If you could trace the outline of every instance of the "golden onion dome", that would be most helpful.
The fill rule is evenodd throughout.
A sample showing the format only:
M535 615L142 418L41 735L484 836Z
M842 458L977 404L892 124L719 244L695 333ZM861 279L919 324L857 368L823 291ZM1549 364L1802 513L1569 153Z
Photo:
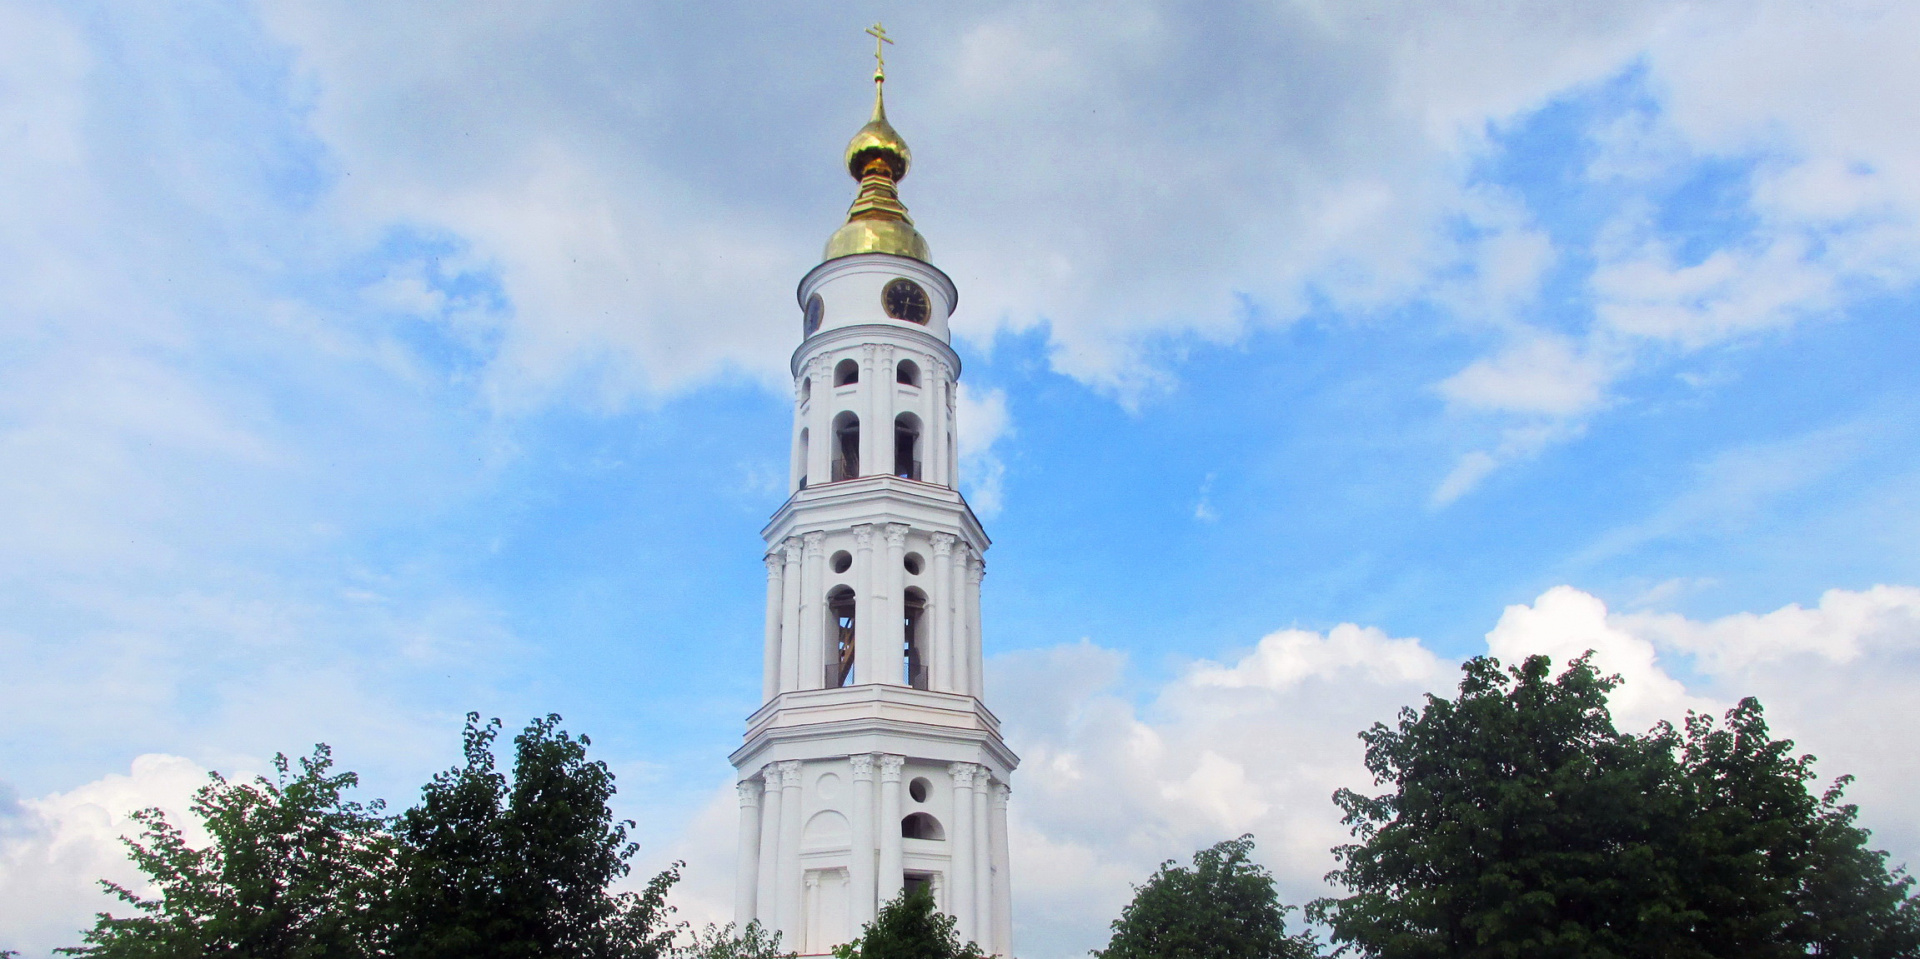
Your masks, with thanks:
M850 140L844 157L849 172L860 184L859 192L848 212L848 221L833 234L826 245L823 260L864 253L886 253L930 261L928 245L914 227L905 207L898 198L897 182L905 176L911 162L911 152L904 140L887 120L884 107L884 69L875 70L875 101L871 119ZM885 41L882 29L875 25L876 45Z
M851 138L845 153L845 161L852 176L857 180L861 178L870 164L877 159L886 162L892 180L896 182L904 178L911 163L911 152L904 140L890 124L885 115L881 85L882 79L876 82L876 98L872 119Z

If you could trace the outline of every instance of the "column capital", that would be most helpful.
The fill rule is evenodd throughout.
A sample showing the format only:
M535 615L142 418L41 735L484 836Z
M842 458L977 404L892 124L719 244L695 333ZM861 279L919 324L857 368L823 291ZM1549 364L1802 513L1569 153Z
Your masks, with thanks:
M784 546L779 546L773 551L766 554L763 558L767 569L770 575L777 575L782 573L786 559L785 554L786 550Z
M953 783L956 788L972 788L976 777L981 775L985 770L980 765L969 763L951 763L948 767L948 771Z
M893 345L887 344L883 344L879 346L879 355L882 361L886 363L891 363L895 358L896 349Z
M805 874L805 884L810 888L814 888L819 885L820 879L818 871L810 870Z
M799 789L801 785L801 773L802 763L798 761L784 761L777 764L783 788Z
M905 540L910 528L907 524L889 523L884 525L884 533L887 545L891 549L899 549L904 547Z
M958 539L954 534L943 532L935 532L930 535L934 556L950 555Z
M874 361L878 348L876 344L866 344L861 347L863 362L870 368Z
M968 578L974 583L978 583L984 578L986 565L983 558L977 554L970 551L966 555L966 566Z
M762 783L750 778L736 782L736 790L741 808L757 808L760 804L763 788Z
M784 554L785 563L796 564L802 560L804 548L802 542L798 539L791 536L782 541L781 550Z
M806 532L803 537L807 556L819 556L824 554L824 531Z
M881 779L883 783L890 782L899 783L904 763L904 757L895 755L880 754Z
M873 781L873 764L874 756L870 754L854 754L849 757L851 767L852 779L857 781Z
M991 800L996 806L1005 807L1008 803L1010 796L1010 787L1007 783L996 781L991 785Z
M870 524L862 524L852 527L855 536L857 549L870 549L872 545L874 526Z

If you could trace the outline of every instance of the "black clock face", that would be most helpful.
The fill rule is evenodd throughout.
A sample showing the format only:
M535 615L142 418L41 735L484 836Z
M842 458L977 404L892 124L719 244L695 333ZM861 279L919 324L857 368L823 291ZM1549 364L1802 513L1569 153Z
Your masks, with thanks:
M916 282L901 278L890 281L883 289L883 306L887 315L893 318L921 324L927 324L932 306L926 293Z
M820 295L814 293L806 303L803 321L803 336L810 336L818 331L823 321L824 313L824 304Z

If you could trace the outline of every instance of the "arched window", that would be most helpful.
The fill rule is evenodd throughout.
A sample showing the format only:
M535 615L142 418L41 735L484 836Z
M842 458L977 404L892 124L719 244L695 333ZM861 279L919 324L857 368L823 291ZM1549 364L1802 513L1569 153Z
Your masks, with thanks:
M915 480L921 480L921 466L920 441L921 431L919 418L911 413L903 413L896 418L895 431L895 460L893 474L900 477Z
M920 385L920 371L917 365L911 360L904 359L899 361L896 367L896 379L899 384L911 385L916 387Z
M831 481L838 481L855 478L861 475L860 466L860 427L858 417L850 411L843 411L833 421L834 438Z
M854 592L846 586L839 586L828 593L827 602L829 619L827 659L823 684L825 688L836 688L853 683L856 644L855 627L856 602Z
M803 405L810 402L812 397L812 382L810 376L803 379L801 391L802 401Z
M941 823L928 813L916 812L905 817L900 825L903 838L941 841L946 838Z
M928 688L928 674L924 644L927 599L925 593L919 589L910 587L904 592L904 683L919 690Z
M859 365L854 359L844 359L836 365L834 373L834 386L842 386L856 384L859 380Z
M809 465L810 461L809 450L810 441L808 428L803 428L800 433L798 444L798 489L804 490L807 486Z

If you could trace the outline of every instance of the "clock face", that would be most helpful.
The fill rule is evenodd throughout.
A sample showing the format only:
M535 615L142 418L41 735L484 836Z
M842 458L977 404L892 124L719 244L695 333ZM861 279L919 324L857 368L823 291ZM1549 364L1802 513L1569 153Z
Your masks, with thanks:
M884 287L882 295L884 309L889 317L919 324L928 323L931 310L930 301L924 289L911 280L900 278L891 281Z
M805 306L803 322L803 336L810 336L818 331L823 321L824 313L824 306L822 298L818 293L810 296Z

